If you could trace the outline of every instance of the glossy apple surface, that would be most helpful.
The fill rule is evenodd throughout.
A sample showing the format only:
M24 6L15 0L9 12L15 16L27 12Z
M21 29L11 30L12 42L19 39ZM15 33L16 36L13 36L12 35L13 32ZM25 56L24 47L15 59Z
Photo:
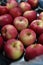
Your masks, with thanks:
M18 33L15 27L14 26L9 24L10 25L7 25L3 26L1 31L2 33L3 38L4 36L4 39L8 40L9 39L16 38Z
M12 16L9 14L3 14L5 15L1 15L0 18L0 26L3 26L8 24L12 24L13 20Z
M31 30L32 28L39 36L42 32L43 34L43 21L41 20L34 20L30 25Z
M11 60L16 60L20 58L22 55L24 51L24 47L21 41L13 39L11 39L7 41L4 47L5 52L8 58L13 59Z
M33 30L29 29L25 29L21 31L19 37L19 38L23 43L25 46L28 46L34 43L36 39L36 34Z
M24 12L30 10L31 10L31 5L29 3L25 2L21 2L19 6L22 10Z
M28 20L24 17L22 16L18 16L20 17L16 17L14 20L14 23L13 23L17 30L20 31L27 28L28 26Z
M30 23L37 18L37 14L36 11L32 10L28 11L25 11L23 15L25 17L29 20L29 24Z

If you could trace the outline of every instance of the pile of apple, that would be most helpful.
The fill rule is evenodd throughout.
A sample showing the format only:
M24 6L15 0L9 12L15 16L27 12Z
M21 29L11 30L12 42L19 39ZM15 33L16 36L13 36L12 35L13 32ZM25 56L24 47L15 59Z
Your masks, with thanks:
M24 54L24 56L27 61L36 57L36 56L43 55L43 12L40 13L38 17L37 14L38 13L34 10L32 9L35 9L38 5L38 0L29 0L26 2L17 3L16 0L8 0L6 4L6 6L1 6L0 4L0 25L1 29L0 30L0 50L1 50L3 46L5 48L3 49L5 53L5 55L9 58L13 60L17 60L18 59Z

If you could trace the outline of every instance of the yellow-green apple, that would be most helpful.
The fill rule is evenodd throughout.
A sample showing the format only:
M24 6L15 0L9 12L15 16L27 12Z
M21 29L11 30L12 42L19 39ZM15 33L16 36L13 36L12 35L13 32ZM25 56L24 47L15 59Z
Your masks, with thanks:
M43 12L41 12L38 18L41 20L43 20Z
M38 39L39 43L43 44L43 32L39 37Z
M19 39L23 42L24 46L28 46L34 43L36 39L36 34L33 30L26 28L28 29L25 29L20 32Z
M24 12L28 10L31 10L31 5L29 3L25 2L21 2L19 6L22 10Z
M9 10L18 6L18 3L14 0L10 0L12 1L7 2L6 6Z
M25 11L23 15L25 17L29 20L29 24L30 23L37 18L37 14L36 11L32 10L28 11Z
M3 45L3 39L1 35L0 36L0 51Z
M38 5L39 0L28 0L28 4L29 2L32 8L36 8Z
M8 8L7 10L6 6L1 6L0 4L0 15L7 14L8 12Z
M17 17L15 18L13 23L17 30L21 31L22 30L27 28L28 26L28 20L24 17L22 16Z
M13 39L11 39L7 41L4 47L5 52L7 57L13 60L17 60L18 59L23 55L24 51L24 47L21 41L19 40Z
M14 18L18 16L21 16L22 15L22 11L20 7L14 7L16 8L12 8L9 12Z
M26 48L25 55L25 60L29 61L29 60L33 59L38 56L42 55L43 54L42 50L43 52L43 46L40 44L34 44L32 45L31 45Z
M3 26L8 24L12 24L13 20L12 16L9 14L3 14L5 15L1 15L0 18L0 26Z
M9 39L16 38L18 33L15 27L14 26L9 24L10 25L7 25L3 26L1 31L2 33L3 38L7 40Z
M43 21L41 20L34 20L30 25L30 29L34 30L39 36L42 32L43 34Z

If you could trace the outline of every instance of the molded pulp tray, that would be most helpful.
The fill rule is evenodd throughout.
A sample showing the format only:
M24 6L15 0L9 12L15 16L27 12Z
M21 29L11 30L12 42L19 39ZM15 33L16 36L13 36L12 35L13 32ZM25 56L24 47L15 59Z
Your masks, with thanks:
M28 61L30 62L25 62L24 59L24 57L21 58L17 61L13 61L4 56L3 57L4 52L1 52L0 55L0 65L43 65L43 55L35 58L35 59ZM38 6L35 10L35 12L36 10L38 14L43 11L43 9ZM1 2L0 3L1 5L5 5L6 0L4 1L5 0L0 0ZM28 1L26 0L17 0L18 4L19 3L22 1Z

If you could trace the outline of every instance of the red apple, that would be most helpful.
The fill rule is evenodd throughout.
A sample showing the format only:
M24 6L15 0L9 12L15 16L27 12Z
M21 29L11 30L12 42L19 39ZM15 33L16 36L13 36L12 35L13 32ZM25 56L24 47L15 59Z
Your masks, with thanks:
M28 21L25 17L21 16L18 16L20 17L16 17L14 20L14 23L13 23L17 30L21 31L22 30L27 28L28 26Z
M43 34L43 21L41 20L34 20L30 25L30 29L33 29L39 36L42 32Z
M30 11L25 11L23 15L25 17L29 20L29 24L30 23L37 18L37 14L36 11L32 10Z
M31 10L31 5L29 3L25 2L21 2L19 6L22 10L24 12L30 10Z
M0 51L3 45L3 39L1 35L0 38Z
M28 4L29 2L32 8L36 8L38 5L39 0L28 0Z
M3 26L7 24L12 24L13 20L12 16L10 14L6 14L1 16L0 17L0 26Z
M7 10L6 6L1 6L0 4L0 15L7 14L8 12L8 8Z
M38 39L39 43L43 44L43 32L39 37Z
M34 58L43 54L42 52L43 50L43 46L40 44L35 44L31 45L26 48L25 54L25 58L28 62L30 59L34 59Z
M43 45L39 44L38 42L35 47L36 49L37 56L43 55Z
M22 12L20 8L18 7L14 7L16 8L12 8L10 11L10 13L15 19L15 17L23 15L22 14Z
M1 31L2 33L3 38L4 36L4 39L8 40L9 39L16 38L18 33L15 27L14 26L9 24L10 25L7 25L3 26Z
M34 43L36 39L36 34L33 30L29 29L25 29L21 31L19 37L19 38L23 43L25 46L28 46Z
M41 20L43 20L43 12L41 12L38 18Z
M25 51L25 60L28 61L31 59L33 59L37 56L35 48L35 45L31 45L27 47Z
M11 39L7 41L4 47L5 52L7 56L8 57L13 60L15 60L19 59L22 55L24 51L24 47L21 41L13 39Z
M18 6L18 4L15 0L11 0L10 2L6 4L6 6L9 10Z

